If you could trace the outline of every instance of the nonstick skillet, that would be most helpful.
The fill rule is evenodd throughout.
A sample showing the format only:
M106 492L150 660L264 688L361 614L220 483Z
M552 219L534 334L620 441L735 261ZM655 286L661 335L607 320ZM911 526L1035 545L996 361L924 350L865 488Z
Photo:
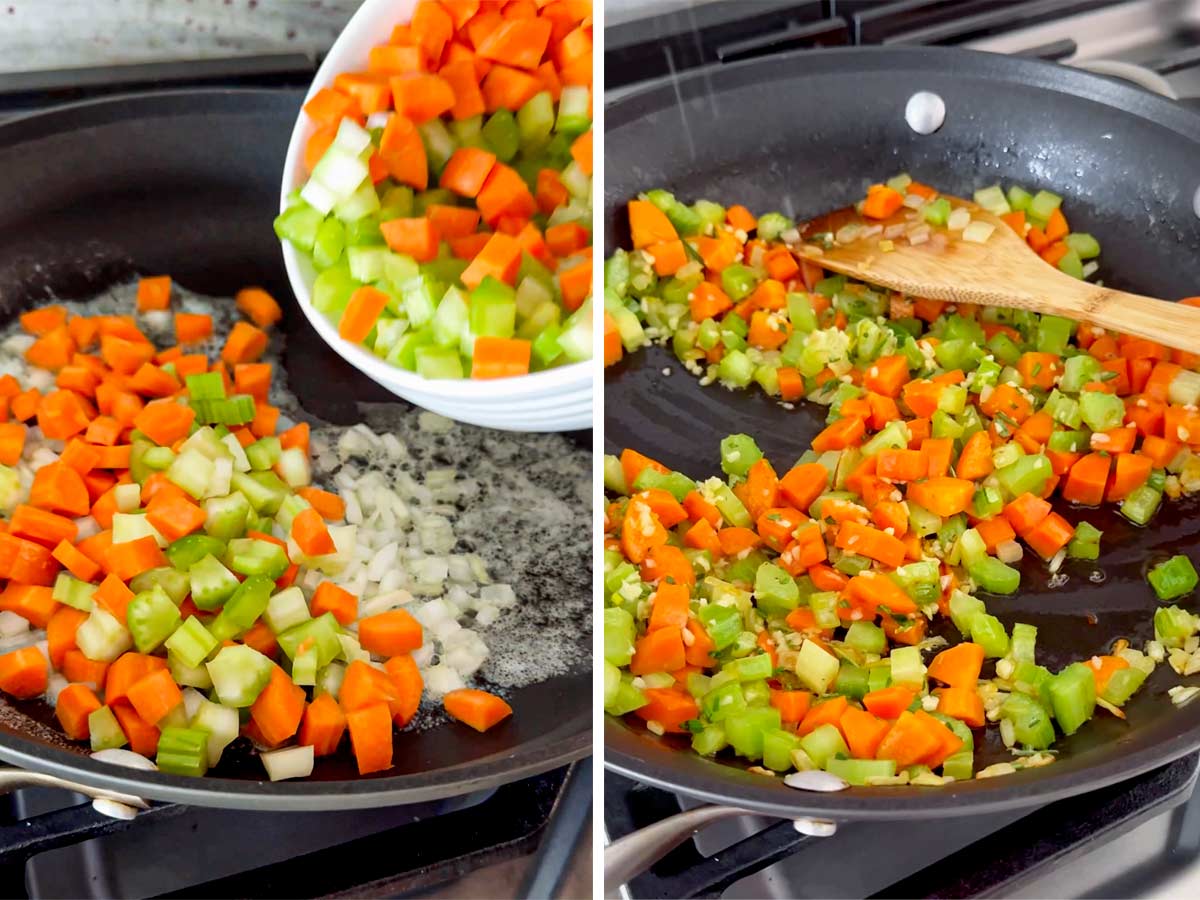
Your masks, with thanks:
M343 362L307 325L290 292L272 226L286 145L301 102L301 93L278 91L190 91L147 95L76 105L0 124L0 322L50 296L85 299L141 273L168 273L185 288L227 298L243 285L261 284L284 304L285 367L289 385L306 411L338 425L359 421L357 402L388 403L396 400ZM396 734L393 770L360 779L348 754L322 759L308 780L273 783L263 780L261 763L246 752L233 752L206 778L189 778L120 768L90 760L84 747L64 741L43 703L0 703L0 759L15 765L128 795L202 805L262 809L339 809L411 803L474 792L565 764L591 752L591 669L589 624L579 621L581 656L571 672L514 691L514 717L483 735L452 724ZM539 616L538 604L558 604L564 590L590 597L590 566L581 558L578 576L551 569L520 587L524 614ZM590 435L574 435L579 448L590 447Z
M1163 297L1200 294L1200 116L1158 97L1081 71L1014 57L942 48L823 50L706 69L619 100L606 108L605 248L629 245L624 205L641 191L662 187L689 202L701 198L805 218L855 202L869 183L902 171L959 196L997 182L1060 192L1073 225L1100 238L1105 283ZM1077 734L1056 744L1061 757L1050 766L938 788L855 788L832 794L800 792L736 765L699 758L677 738L658 738L633 723L608 717L605 726L606 765L624 775L702 799L781 816L817 815L838 820L949 816L1034 805L1134 776L1200 747L1200 703L1175 709L1164 692L1173 684L1188 683L1163 664L1127 707L1127 723L1102 711ZM633 355L605 373L605 452L633 447L695 478L719 474L718 442L729 433L753 434L777 468L791 465L822 426L824 412L801 405L790 412L758 392L703 388L668 351L656 347ZM1148 565L1173 553L1195 550L1200 529L1200 502L1167 503L1148 528L1136 528L1112 513L1083 515L1105 531L1099 564L1069 562L1067 584L1051 590L1044 564L1025 559L1021 592L1010 598L988 598L988 608L1010 627L1017 620L1038 626L1038 660L1054 669L1105 650L1120 635L1139 645L1151 635L1155 600L1144 579ZM945 106L944 124L931 134L919 134L905 121L906 104L921 91L938 94ZM988 729L982 763L1009 759L994 729Z

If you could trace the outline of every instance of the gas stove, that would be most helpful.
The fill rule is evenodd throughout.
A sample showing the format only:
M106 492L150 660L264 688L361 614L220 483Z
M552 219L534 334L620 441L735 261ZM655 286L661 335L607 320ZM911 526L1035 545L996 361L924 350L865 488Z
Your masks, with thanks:
M886 0L697 0L608 0L605 40L606 86L609 96L694 68L807 48L895 44L958 46L994 52L1030 55L1136 80L1172 97L1200 98L1200 0Z
M620 890L626 898L689 897L1192 897L1200 895L1200 796L1193 797L1200 756L1193 755L1138 778L1054 804L1002 814L920 822L888 823L839 823L832 837L802 835L792 821L749 816L723 820L707 827ZM607 0L605 43L606 99L610 99L690 70L807 49L893 44L954 46L1042 58L1127 80L1200 109L1200 0L792 0L708 0ZM701 803L606 773L604 809L606 836L611 841Z

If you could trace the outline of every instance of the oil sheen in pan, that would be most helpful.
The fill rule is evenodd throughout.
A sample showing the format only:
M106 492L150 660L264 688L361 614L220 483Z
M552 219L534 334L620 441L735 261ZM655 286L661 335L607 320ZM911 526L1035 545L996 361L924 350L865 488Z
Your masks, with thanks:
M361 474L378 469L389 483L408 477L420 482L432 469L454 469L459 492L451 518L457 543L451 553L475 553L483 559L492 582L511 584L518 601L489 626L467 623L482 636L490 652L482 667L467 683L505 695L527 685L591 668L591 454L558 435L498 432L461 424L399 404L359 404L362 421L376 435L394 434L406 451L398 456L373 447L342 461L335 448L346 427L331 425L303 410L288 388L282 362L283 334L274 330L265 360L275 365L269 402L281 409L281 428L305 420L312 428L314 483L333 490L333 477L345 464ZM226 334L239 317L233 300L200 295L173 285L172 312L209 313L214 318L214 337L194 349L216 359ZM136 285L119 285L89 301L57 301L73 314L127 314L135 308ZM173 343L171 313L139 315L139 326L162 347ZM427 693L409 730L422 730L447 720L439 702ZM0 371L28 377L28 368L18 355L0 349ZM58 746L76 748L52 725L37 723L35 735ZM29 728L30 719L13 707L0 703L0 716L14 716ZM15 320L0 333L1 342L23 333ZM418 596L414 605L431 598Z

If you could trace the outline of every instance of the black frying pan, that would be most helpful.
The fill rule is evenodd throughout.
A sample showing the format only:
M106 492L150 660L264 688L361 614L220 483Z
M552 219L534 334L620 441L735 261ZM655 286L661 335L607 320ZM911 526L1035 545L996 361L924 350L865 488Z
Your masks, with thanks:
M1200 182L1200 117L1156 96L1076 70L1020 58L938 48L815 51L701 71L616 102L606 109L606 246L629 246L624 204L640 191L663 186L689 202L701 197L762 212L777 209L802 218L847 205L863 196L868 183L903 170L958 196L997 181L1061 192L1073 227L1094 233L1103 244L1103 278L1116 286L1167 298L1200 294L1200 220L1192 203ZM678 738L657 738L637 725L609 717L605 727L606 764L622 774L705 799L779 815L818 814L844 819L947 815L1024 806L1102 786L1163 764L1200 745L1200 703L1177 710L1164 691L1182 680L1163 664L1127 708L1127 724L1102 711L1079 733L1057 744L1062 758L1048 767L940 788L855 788L836 794L805 794L736 766L684 753ZM606 453L632 446L694 477L719 474L718 440L735 431L753 434L777 468L790 466L822 426L823 415L802 406L789 412L760 393L701 387L668 352L656 348L636 354L608 372L606 380ZM1073 520L1085 517L1105 530L1102 564L1068 563L1068 584L1051 591L1043 563L1025 562L1020 594L987 602L1006 625L1022 620L1038 626L1038 661L1054 668L1104 650L1120 635L1139 644L1150 636L1155 600L1143 578L1149 563L1172 553L1196 550L1200 503L1169 503L1148 528L1138 529L1114 515L1066 511ZM908 97L922 89L940 94L947 108L945 124L933 135L919 136L904 121ZM979 754L980 765L1009 758L992 727ZM1089 580L1098 567L1103 584Z
M48 297L87 298L141 273L168 273L187 289L229 298L241 286L261 284L285 305L285 366L290 387L305 410L336 425L359 422L357 401L404 404L344 363L307 325L290 292L273 227L286 144L301 103L301 93L276 91L188 91L80 104L0 125L0 314L5 320ZM570 673L513 692L514 717L482 735L455 724L396 734L393 770L359 779L349 752L321 760L308 781L264 782L261 763L235 744L209 776L202 779L138 772L91 761L84 747L57 738L52 713L41 703L0 704L0 760L83 783L138 796L196 804L261 809L319 809L378 806L423 801L481 790L578 759L590 751L590 625L580 617L578 662ZM584 554L570 566L555 558L554 535L545 534L547 566L519 586L523 613L537 622L542 604L559 604L565 592L590 597L590 559ZM491 432L465 426L458 434L484 455ZM500 537L495 546L477 548L487 558L504 561ZM590 449L590 434L574 435L578 447Z

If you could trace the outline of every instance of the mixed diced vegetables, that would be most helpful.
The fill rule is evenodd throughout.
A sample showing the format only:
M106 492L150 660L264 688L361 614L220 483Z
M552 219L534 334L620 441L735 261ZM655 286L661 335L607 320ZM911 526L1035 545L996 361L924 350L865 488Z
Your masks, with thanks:
M138 319L131 315L70 315L63 306L46 306L20 316L27 339L28 386L9 373L0 378L0 508L7 517L0 535L0 634L21 646L0 656L0 690L17 699L49 699L65 734L100 751L128 747L171 774L203 775L241 735L257 744L270 779L309 775L316 757L337 752L347 732L361 774L385 770L392 765L393 730L412 721L426 689L424 623L403 607L414 598L404 590L360 600L339 576L360 569L359 512L349 512L342 497L313 484L309 425L303 422L281 429L280 408L271 404L272 365L262 359L282 310L261 288L240 292L236 307L251 320L233 324L215 361L203 351L214 332L212 315L178 311L173 319L176 344L160 350L142 328L152 315L170 319L171 280L147 277L138 284ZM434 692L451 716L483 731L512 712L501 697L470 689L457 676Z
M363 346L389 363L428 378L495 378L526 374L592 358L591 165L591 0L481 5L471 0L421 0L411 21L370 52L367 71L342 73L303 108L314 129L304 150L308 179L275 222L276 233L309 258L318 274L312 288L312 304L338 327L340 336Z
M1035 626L1019 622L1008 630L981 595L1010 595L1021 587L1017 562L1032 551L1054 576L1068 559L1098 560L1102 533L1085 520L1071 521L1050 505L1055 494L1081 508L1114 504L1129 522L1147 526L1164 499L1200 491L1200 358L1164 346L1051 316L906 297L825 273L795 252L802 237L790 219L702 201L688 207L664 191L653 191L628 206L634 250L617 250L606 264L606 365L649 341L668 342L689 371L734 390L756 384L788 405L805 399L829 407L826 425L794 466L777 470L749 435L731 435L721 443L722 478L695 481L630 448L606 460L605 709L614 715L636 714L654 733L684 733L703 756L729 749L770 773L822 767L854 784L937 783L1052 763L1057 734L1072 735L1101 708L1114 716L1164 659L1180 674L1200 673L1200 618L1175 605L1158 608L1154 639L1138 650L1122 639L1054 673L1037 662ZM1056 196L993 188L975 198L1028 236L1049 234L1082 259L1098 254L1093 238L1069 234ZM938 222L938 193L903 176L872 190L859 209L870 218L887 218L905 204L924 220L911 225L965 230L972 222ZM1162 602L1193 592L1198 575L1182 554L1152 567L1148 580ZM975 772L973 751L978 731L992 723L1014 760ZM938 617L949 617L962 641L952 646L928 632ZM1198 692L1182 686L1171 698L1181 704ZM1042 254L1068 272L1074 264Z

